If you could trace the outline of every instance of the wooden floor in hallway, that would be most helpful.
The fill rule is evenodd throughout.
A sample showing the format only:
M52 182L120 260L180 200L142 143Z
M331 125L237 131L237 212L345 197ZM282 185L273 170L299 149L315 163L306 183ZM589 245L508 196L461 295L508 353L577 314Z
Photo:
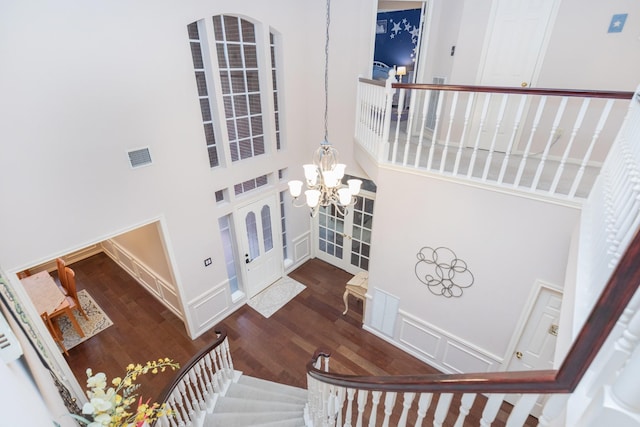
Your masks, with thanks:
M316 349L321 348L331 352L331 371L349 374L372 375L403 375L437 373L435 369L376 336L362 329L362 303L354 299L350 300L348 314L342 315L344 304L342 298L345 284L353 275L317 259L311 259L288 275L307 287L291 301L267 319L246 304L219 324L228 331L234 367L247 375L291 385L306 388L306 364ZM88 340L69 350L68 362L80 383L84 385L86 378L86 369L90 367L94 372L104 372L109 379L123 375L127 364L168 357L183 365L204 346L214 340L215 333L211 330L194 340L190 339L181 320L165 307L106 255L102 253L70 265L76 273L78 289L86 289L115 324ZM165 386L173 377L173 373L162 373L141 378L139 393L145 398L156 399ZM468 419L471 425L478 425L482 410L474 405ZM505 404L494 426L503 425L509 406ZM445 425L453 425L456 417L453 413L447 419Z

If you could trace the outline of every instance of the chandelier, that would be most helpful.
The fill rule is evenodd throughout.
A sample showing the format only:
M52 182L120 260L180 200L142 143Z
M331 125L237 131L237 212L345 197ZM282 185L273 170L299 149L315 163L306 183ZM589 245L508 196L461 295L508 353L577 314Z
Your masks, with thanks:
M359 193L362 181L358 179L348 179L346 187L342 182L346 165L338 162L338 152L328 141L328 68L329 46L330 10L330 0L326 2L326 28L324 82L325 98L324 121L324 139L313 155L313 163L303 165L306 188L304 192L306 203L295 204L302 192L303 181L293 180L288 182L289 190L295 206L299 207L305 205L309 207L311 216L315 216L319 208L333 205L342 217L347 214L348 207L356 203L355 196Z

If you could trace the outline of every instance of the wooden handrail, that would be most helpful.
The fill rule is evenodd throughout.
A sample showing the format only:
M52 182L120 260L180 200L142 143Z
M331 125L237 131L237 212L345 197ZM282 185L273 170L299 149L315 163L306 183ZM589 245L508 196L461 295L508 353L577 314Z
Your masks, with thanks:
M210 352L223 343L227 336L227 332L225 328L219 327L214 328L215 333L219 335L217 339L211 344L203 349L190 359L187 363L182 366L176 374L174 379L170 384L166 386L160 394L158 400L155 402L167 402L175 388L182 379L202 358L206 354Z
M533 95L543 95L558 96L577 97L600 98L630 100L634 96L634 91L617 91L595 90L575 90L544 88L529 88L513 87L491 86L457 85L423 84L423 83L414 84L404 83L393 83L391 88L423 90L454 91L462 92L507 93ZM381 80L373 80L360 77L359 81L370 84L384 86L385 82Z
M311 361L307 363L307 372L311 377L323 382L345 387L372 390L407 392L521 393L568 393L573 392L609 335L640 284L640 232L636 234L619 262L559 369L555 370L501 372L462 374L439 374L396 376L359 376L325 372L314 367L317 358L328 352L320 350L316 351Z

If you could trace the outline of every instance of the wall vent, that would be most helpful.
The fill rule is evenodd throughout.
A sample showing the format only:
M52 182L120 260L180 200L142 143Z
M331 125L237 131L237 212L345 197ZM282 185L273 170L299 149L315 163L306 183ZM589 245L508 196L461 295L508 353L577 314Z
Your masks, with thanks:
M130 163L132 168L136 168L152 164L149 148L145 147L146 148L137 149L128 151L128 155Z

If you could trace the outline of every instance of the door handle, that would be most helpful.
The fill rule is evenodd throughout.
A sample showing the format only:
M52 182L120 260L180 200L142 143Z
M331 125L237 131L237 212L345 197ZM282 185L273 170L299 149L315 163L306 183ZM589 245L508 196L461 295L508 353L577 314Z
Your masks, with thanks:
M522 359L523 355L523 353L519 351L516 351L515 355L517 359Z
M522 82L521 85L521 87L526 88L528 85L528 83L526 82Z
M247 254L245 254L245 263L247 264L251 262L253 260L249 259L249 255Z

